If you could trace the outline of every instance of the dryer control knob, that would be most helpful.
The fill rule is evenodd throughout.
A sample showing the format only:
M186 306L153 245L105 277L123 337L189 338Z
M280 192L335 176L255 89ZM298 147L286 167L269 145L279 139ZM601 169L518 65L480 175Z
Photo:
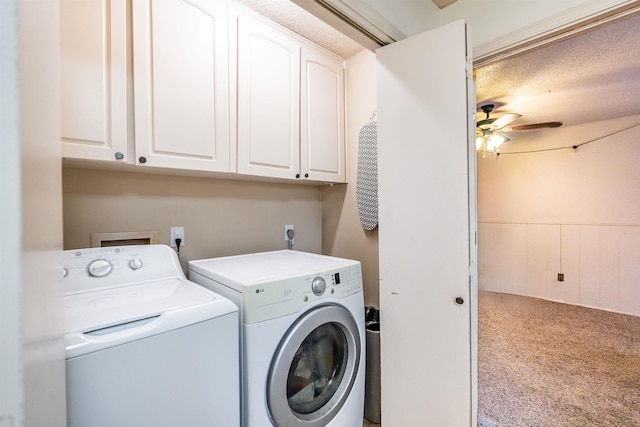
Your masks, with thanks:
M113 267L110 261L103 259L96 259L91 262L88 266L87 270L90 276L95 277L103 277L108 275L112 271Z
M312 290L314 294L318 296L323 294L326 288L326 284L325 280L321 277L318 276L313 279L312 284Z

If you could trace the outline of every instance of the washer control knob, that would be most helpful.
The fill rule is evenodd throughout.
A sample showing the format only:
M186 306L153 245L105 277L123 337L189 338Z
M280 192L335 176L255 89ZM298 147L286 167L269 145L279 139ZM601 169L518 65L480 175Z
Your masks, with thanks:
M319 296L323 294L326 288L326 283L324 279L322 277L318 276L313 279L312 284L312 290L315 295Z
M141 268L143 265L142 261L138 258L134 258L129 261L129 266L132 270L136 270Z
M88 266L87 270L90 276L95 277L103 277L108 275L112 271L113 267L110 261L103 259L97 259L92 261Z

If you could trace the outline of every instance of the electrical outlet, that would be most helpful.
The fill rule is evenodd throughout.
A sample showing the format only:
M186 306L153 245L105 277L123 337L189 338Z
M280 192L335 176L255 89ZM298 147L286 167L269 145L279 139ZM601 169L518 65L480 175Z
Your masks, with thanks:
M170 234L170 246L174 248L176 247L176 239L181 239L180 248L183 248L185 245L185 238L184 227L171 227Z
M564 273L558 273L557 276L557 281L559 282L563 282L564 280Z
M294 230L295 232L294 225L285 225L284 228L284 239L285 241L289 241L289 238L287 232L289 230Z

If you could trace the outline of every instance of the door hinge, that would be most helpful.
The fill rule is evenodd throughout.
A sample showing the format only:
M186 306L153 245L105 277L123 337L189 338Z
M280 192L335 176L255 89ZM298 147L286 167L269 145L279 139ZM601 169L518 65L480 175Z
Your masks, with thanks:
M466 77L469 79L473 78L473 61L471 57L467 57L466 60L465 68L466 72Z

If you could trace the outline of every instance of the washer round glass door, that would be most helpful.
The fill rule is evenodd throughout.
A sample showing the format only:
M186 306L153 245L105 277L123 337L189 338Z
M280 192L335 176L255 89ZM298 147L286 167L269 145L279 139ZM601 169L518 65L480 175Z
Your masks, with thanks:
M325 305L312 310L304 315L295 322L281 341L272 361L267 384L267 398L270 415L277 426L305 425L309 427L324 426L337 414L347 398L355 380L361 355L361 343L357 324L350 313L343 307L336 305Z

